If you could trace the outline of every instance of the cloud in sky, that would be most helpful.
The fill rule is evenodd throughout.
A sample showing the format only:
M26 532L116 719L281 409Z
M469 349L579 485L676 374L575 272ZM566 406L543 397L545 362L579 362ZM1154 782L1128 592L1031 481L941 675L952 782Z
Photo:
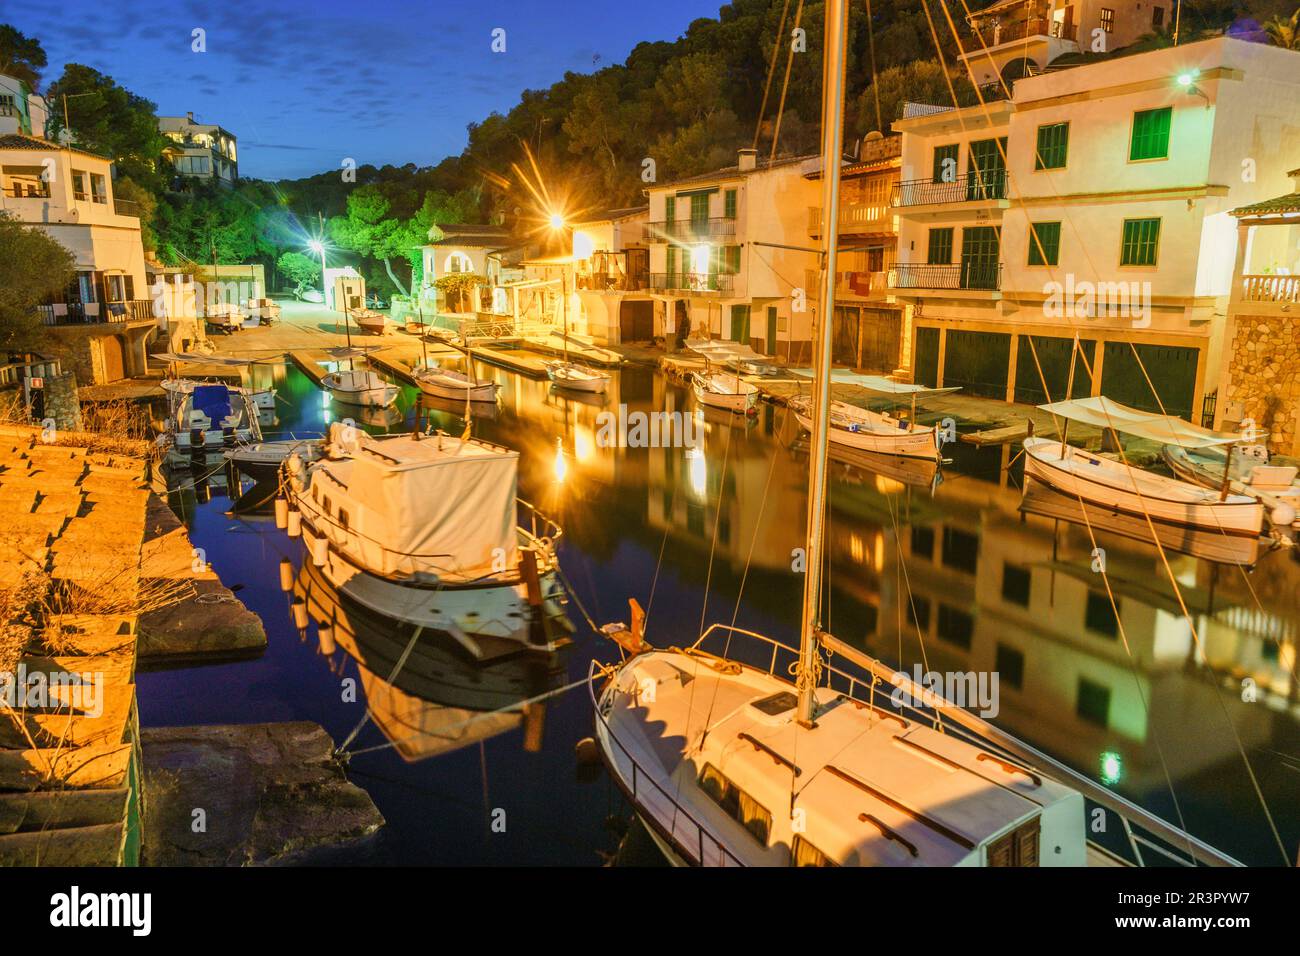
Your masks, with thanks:
M162 116L193 112L200 120L219 123L239 137L241 174L265 178L299 177L335 168L345 156L373 165L432 164L465 148L467 124L512 107L524 89L547 87L569 71L583 72L621 61L638 42L676 38L697 17L717 16L718 0L662 0L657 4L499 0L321 0L313 5L254 0L232 4L153 0L70 0L55 6L28 4L0 13L0 20L40 39L51 59L43 80L55 80L66 62L84 63L106 73L133 92L155 102ZM491 52L491 31L498 27L506 29L506 53ZM192 52L192 33L203 29L206 52Z

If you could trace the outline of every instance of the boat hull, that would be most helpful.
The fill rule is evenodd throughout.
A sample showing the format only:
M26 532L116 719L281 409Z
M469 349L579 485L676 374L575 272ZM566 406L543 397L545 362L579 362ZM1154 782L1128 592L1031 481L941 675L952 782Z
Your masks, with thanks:
M499 386L495 381L461 386L445 379L431 379L417 374L414 378L417 385L424 394L432 397L463 402L467 400L474 402L495 402Z
M697 377L693 382L693 391L697 401L706 406L721 409L739 414L750 414L756 410L759 393L757 389L735 392L721 392L710 389Z
M348 404L364 407L386 407L396 401L399 391L396 387L385 383L368 385L360 387L345 383L332 375L326 375L323 380L323 385L335 399Z
M1146 488L1137 487L1123 466L1066 446L1065 459L1061 457L1061 443L1055 440L1030 438L1025 440L1025 474L1065 494L1119 513L1125 513L1158 521L1240 536L1259 536L1263 523L1263 506L1259 501L1232 494L1226 501L1215 500L1209 491L1185 482L1149 475L1165 484L1156 483ZM1174 496L1184 494L1187 488L1199 494L1182 500Z
M557 389L595 394L603 394L607 391L610 379L606 376L593 375L588 376L568 374L565 370L548 367L547 373L550 380Z
M829 438L832 443L856 450L897 456L936 460L940 459L940 446L937 427L889 432L861 428L856 431L838 427L830 427ZM813 421L802 413L796 413L797 420L804 429L811 431Z

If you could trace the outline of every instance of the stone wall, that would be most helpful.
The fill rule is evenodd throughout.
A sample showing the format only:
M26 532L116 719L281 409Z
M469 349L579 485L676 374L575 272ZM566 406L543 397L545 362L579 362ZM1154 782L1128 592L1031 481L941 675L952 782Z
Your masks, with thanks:
M79 432L83 426L75 373L65 372L60 375L48 377L44 381L45 404L45 418L53 419L57 430Z
M1295 327L1295 318L1284 315L1237 315L1233 316L1231 339L1227 344L1228 373L1223 396L1225 425L1252 420L1258 429L1268 432L1266 443L1272 453L1294 456L1300 453L1298 426L1300 422L1300 336Z

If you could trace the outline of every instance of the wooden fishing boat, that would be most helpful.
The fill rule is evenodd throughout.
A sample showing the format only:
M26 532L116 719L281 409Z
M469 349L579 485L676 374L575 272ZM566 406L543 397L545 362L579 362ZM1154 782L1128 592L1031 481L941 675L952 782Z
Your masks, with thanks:
M464 402L495 402L500 385L489 379L474 378L462 371L435 366L417 369L412 374L412 378L423 393L431 397L448 399Z
M610 376L578 364L564 361L546 362L547 376L556 388L587 393L602 394L606 392L610 383Z
M348 369L327 373L322 380L322 384L336 400L348 404L363 407L387 407L395 402L400 392L398 388L388 383L372 370L366 369Z
M740 414L755 414L760 391L757 387L741 379L738 375L719 372L691 372L691 379L693 392L698 402L703 405Z
M360 308L350 310L349 314L360 330L365 334L382 335L385 331L387 320L383 314L369 309Z
M286 440L254 442L224 451L225 458L240 472L258 482L274 480L288 456L296 453L307 463L317 460L322 452L322 442L318 439L284 439Z
M205 319L206 324L211 329L229 334L243 329L247 316L237 304L218 303L208 307Z
M830 416L831 429L829 435L831 442L863 451L907 457L937 460L941 459L942 436L938 425L920 426L913 421L839 402L832 402ZM807 401L797 401L790 404L800 425L811 431L811 410Z

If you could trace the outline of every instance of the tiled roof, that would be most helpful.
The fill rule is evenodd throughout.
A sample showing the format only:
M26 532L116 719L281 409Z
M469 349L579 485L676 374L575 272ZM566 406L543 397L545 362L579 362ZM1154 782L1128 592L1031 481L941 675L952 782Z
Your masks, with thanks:
M648 204L638 206L604 210L591 215L587 215L577 222L584 223L593 223L618 220L648 213Z
M58 150L67 149L85 155L108 161L110 157L75 147L65 147L57 143L33 136L22 134L15 133L11 134L0 135L0 149L27 150Z
M818 153L799 156L779 157L773 161L758 159L755 169L741 172L738 165L733 165L712 171L674 180L666 184L653 186L650 188L670 188L687 184L734 177L740 175L749 175L788 165L799 163L817 157Z
M1300 192L1293 192L1288 194L1232 210L1231 215L1239 217L1300 212Z

